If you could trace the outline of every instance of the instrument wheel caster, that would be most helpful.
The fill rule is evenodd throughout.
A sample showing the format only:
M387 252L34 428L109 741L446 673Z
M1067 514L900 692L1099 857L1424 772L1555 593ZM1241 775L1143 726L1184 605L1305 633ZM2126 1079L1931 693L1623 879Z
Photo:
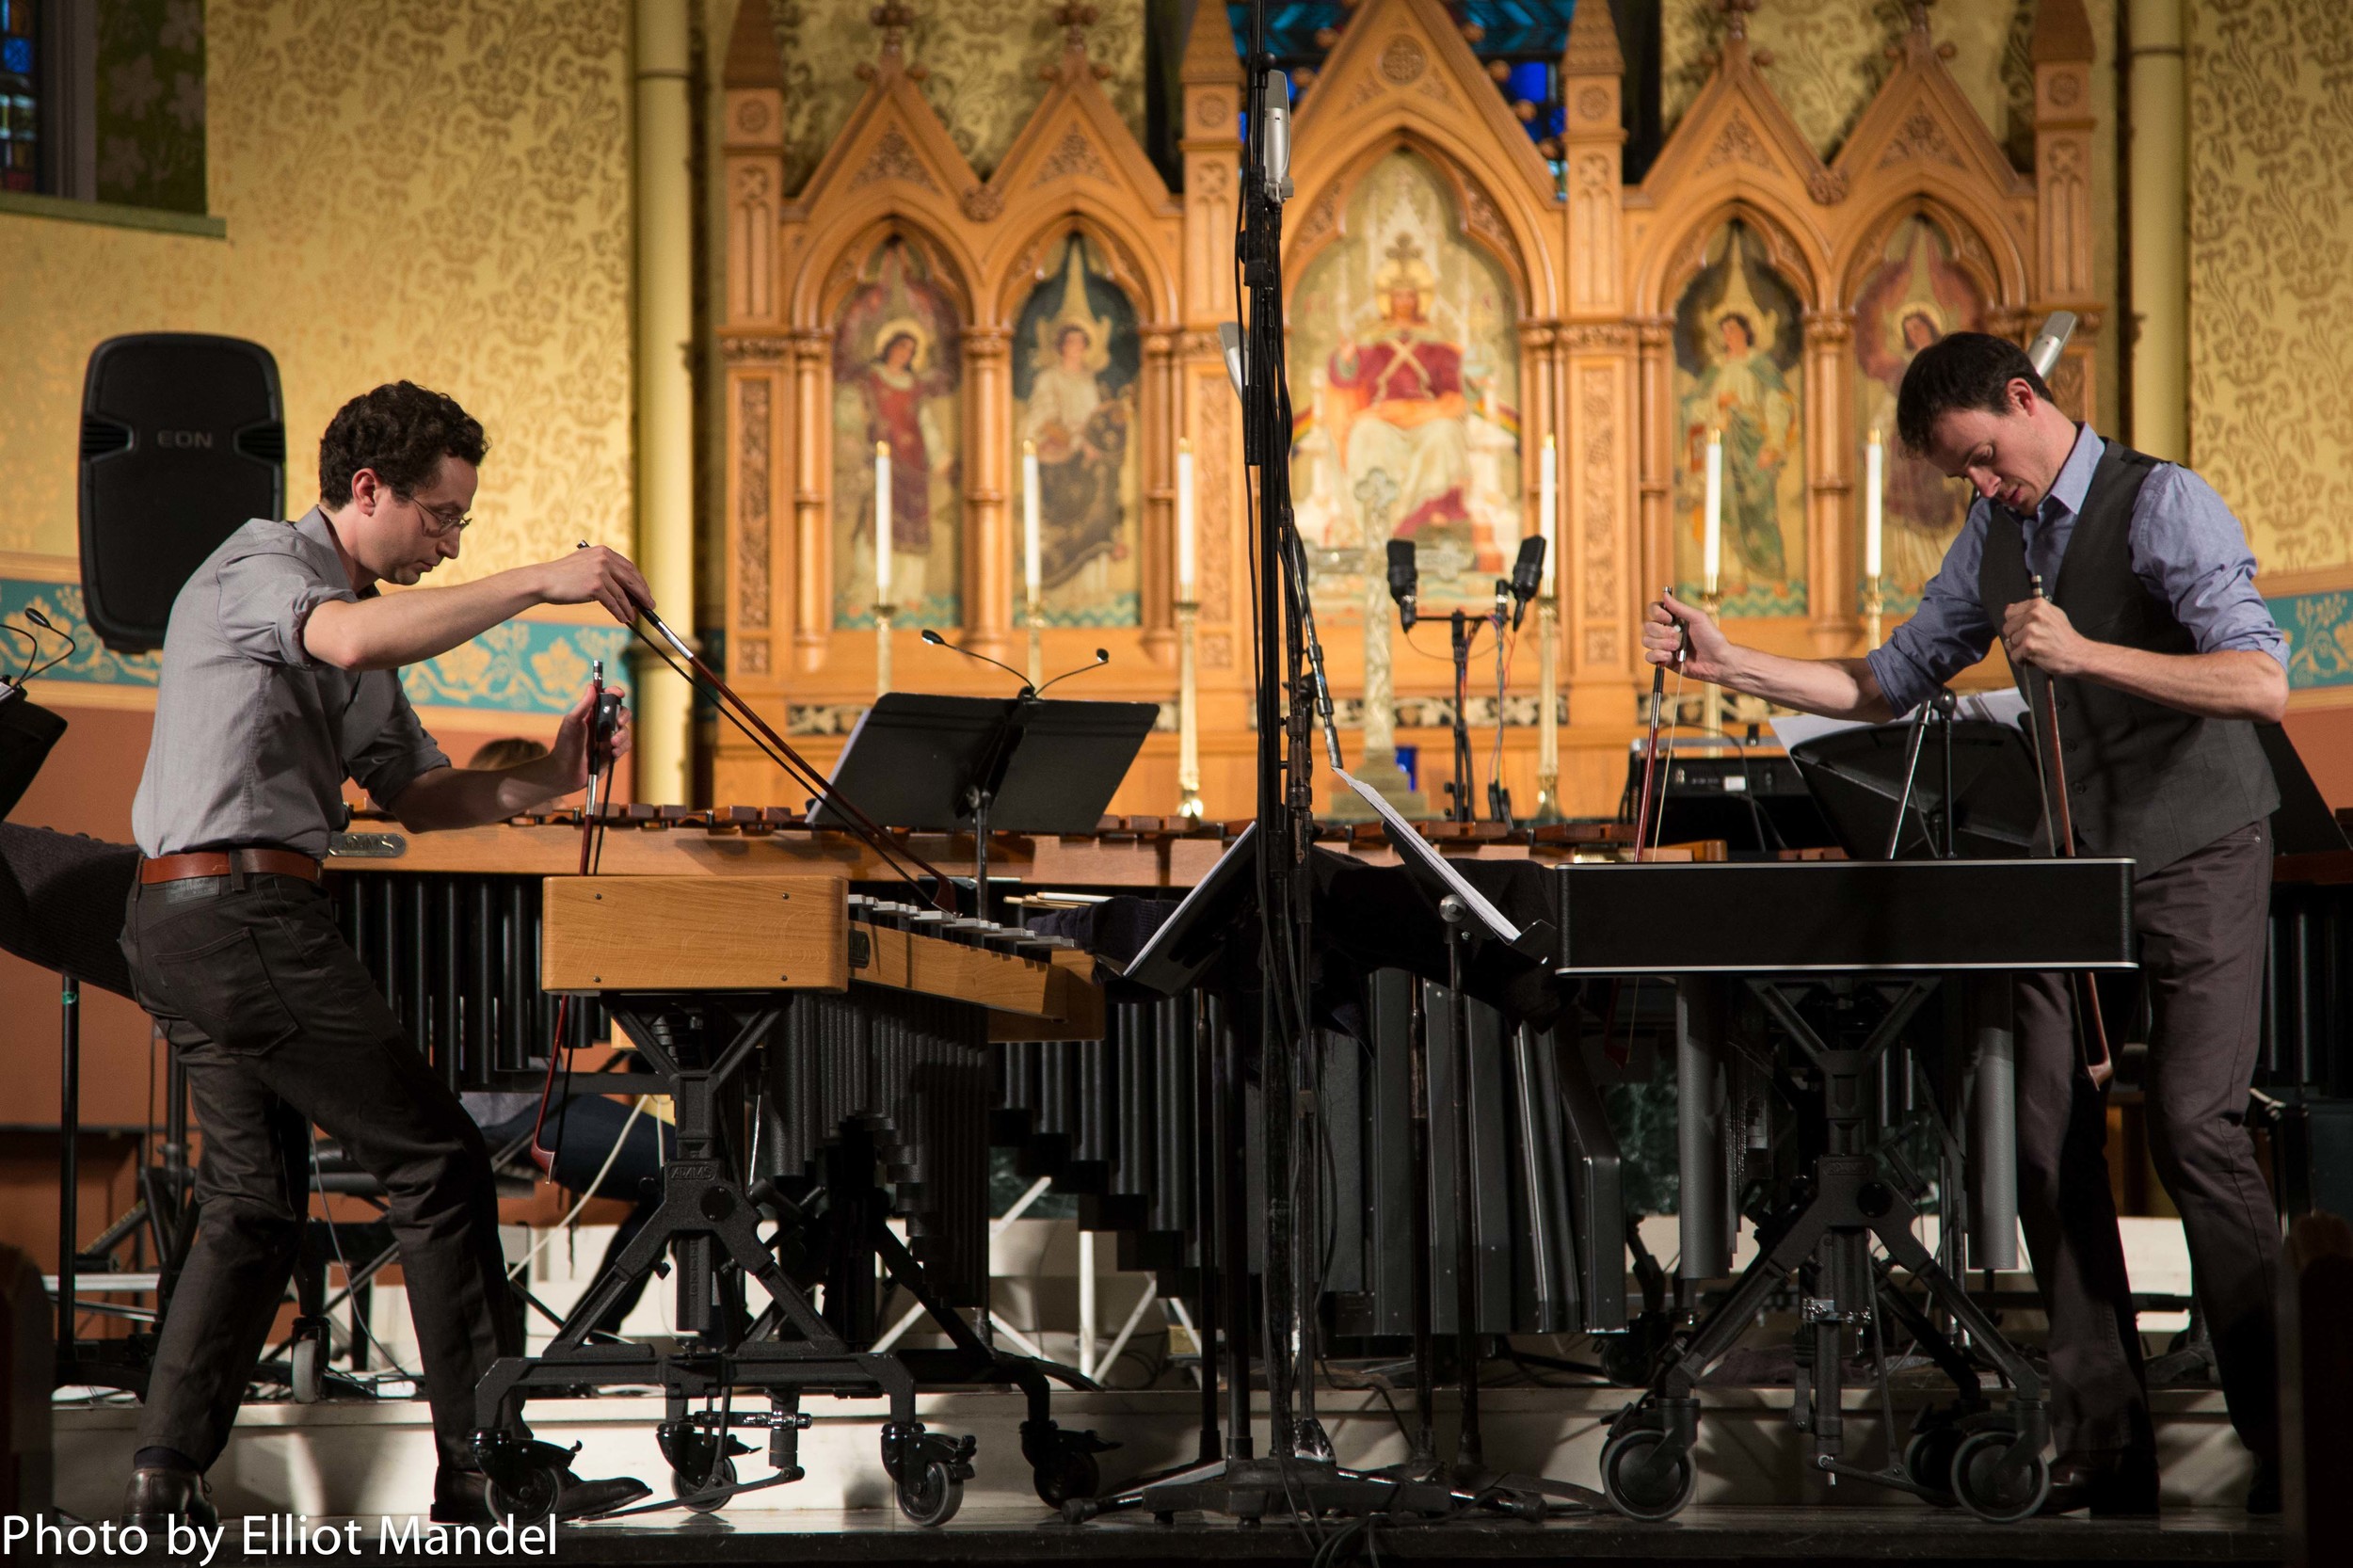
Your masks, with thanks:
M1665 1477L1638 1477L1639 1468L1666 1439L1664 1432L1644 1428L1625 1432L1611 1438L1605 1447L1599 1464L1607 1500L1623 1515L1651 1523L1671 1518L1689 1503L1695 1490L1696 1471L1689 1452L1677 1455Z
M1100 1467L1094 1454L1081 1448L1063 1446L1033 1465L1033 1481L1037 1496L1049 1508L1060 1509L1074 1499L1092 1498L1100 1489Z
M963 1496L963 1482L955 1473L958 1466L952 1459L932 1456L925 1459L918 1475L895 1482L896 1506L909 1522L920 1528L936 1528L948 1522L959 1511Z
M1952 1507L1955 1501L1952 1492L1953 1461L1967 1433L1955 1427L1940 1425L1915 1432L1905 1448L1903 1463L1906 1475L1929 1494L1928 1500L1938 1507Z
M2003 1460L2017 1439L2011 1432L1987 1431L1966 1435L1954 1452L1950 1479L1951 1492L1961 1506L1976 1516L1992 1523L2013 1523L2035 1515L2047 1496L2051 1480L2048 1462L2038 1452L2024 1465L2006 1465Z
M321 1339L305 1336L296 1339L291 1349L290 1392L295 1402L305 1405L318 1403L323 1397L325 1353Z
M680 1470L672 1470L671 1486L673 1496L690 1511L698 1513L715 1513L729 1501L738 1483L738 1477L732 1457L719 1458L714 1469L699 1481Z
M545 1464L526 1463L517 1467L518 1485L511 1491L494 1477L487 1478L486 1500L493 1518L512 1516L518 1528L541 1524L552 1519L562 1487L562 1471Z

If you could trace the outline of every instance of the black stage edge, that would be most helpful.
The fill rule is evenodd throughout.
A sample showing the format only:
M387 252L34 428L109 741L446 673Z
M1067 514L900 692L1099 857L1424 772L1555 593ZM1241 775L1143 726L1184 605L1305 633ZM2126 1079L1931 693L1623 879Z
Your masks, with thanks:
M1377 1525L1373 1545L1382 1560L1512 1562L1519 1568L1654 1568L1690 1563L1775 1563L1831 1568L1901 1562L1909 1568L1987 1568L1993 1564L2097 1564L2104 1568L2169 1568L2188 1564L2284 1565L2289 1560L2287 1532L2275 1521L2253 1521L2235 1509L2182 1509L2157 1521L2094 1521L2075 1516L1993 1526L1954 1512L1907 1508L1693 1507L1667 1524L1644 1524L1607 1515L1537 1525L1485 1516L1434 1525ZM599 1565L785 1563L887 1568L900 1564L1107 1563L1122 1568L1198 1568L1203 1563L1305 1561L1318 1549L1317 1527L1273 1519L1252 1529L1226 1522L1159 1524L1138 1515L1106 1517L1074 1528L1031 1509L968 1509L943 1528L919 1530L886 1511L775 1514L773 1524L746 1515L650 1528L620 1525L559 1527L554 1556L382 1556L372 1551L377 1521L361 1521L361 1553L340 1561ZM320 1561L316 1557L249 1558L240 1553L234 1522L215 1563ZM78 1558L80 1562L190 1560L152 1554L143 1559ZM1324 1540L1341 1533L1347 1522L1328 1519L1320 1526ZM1370 1563L1372 1555L1360 1549L1339 1560Z

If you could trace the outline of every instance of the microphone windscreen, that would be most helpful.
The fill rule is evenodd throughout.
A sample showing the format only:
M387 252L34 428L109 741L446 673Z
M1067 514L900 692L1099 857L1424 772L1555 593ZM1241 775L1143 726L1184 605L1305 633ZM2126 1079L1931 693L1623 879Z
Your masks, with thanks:
M1523 600L1534 597L1539 590L1544 565L1545 540L1541 535L1530 535L1522 539L1512 575L1512 590L1514 596Z
M1415 544L1409 539L1391 539L1387 544L1387 577L1390 593L1401 603L1417 592L1417 568Z

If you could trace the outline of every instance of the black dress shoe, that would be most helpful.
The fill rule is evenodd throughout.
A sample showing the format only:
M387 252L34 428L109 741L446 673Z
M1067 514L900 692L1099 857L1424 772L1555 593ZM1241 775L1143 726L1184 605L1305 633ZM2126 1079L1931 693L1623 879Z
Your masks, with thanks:
M209 1485L199 1472L167 1467L136 1468L128 1485L121 1524L139 1527L152 1541L160 1541L173 1523L209 1528L218 1523L218 1512L210 1496Z
M2087 1511L2095 1518L2155 1517L2159 1512L2158 1467L2153 1453L2129 1450L2121 1453L2087 1458L2062 1459L2053 1467L2052 1485L2040 1512L2052 1515Z
M2282 1512L2281 1476L2278 1460L2258 1459L2245 1499L2245 1510L2250 1515L2277 1515Z
M621 1508L649 1495L650 1490L640 1479L626 1477L584 1480L568 1467L560 1471L558 1493L552 1512L554 1518L566 1520L589 1517ZM493 1511L488 1496L488 1480L483 1473L444 1466L438 1472L430 1518L433 1523L489 1525L499 1522L501 1515Z

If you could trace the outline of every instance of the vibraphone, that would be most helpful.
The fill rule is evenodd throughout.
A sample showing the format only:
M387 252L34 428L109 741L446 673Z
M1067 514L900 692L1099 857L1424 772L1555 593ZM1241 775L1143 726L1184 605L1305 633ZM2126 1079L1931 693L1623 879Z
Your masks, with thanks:
M676 1142L654 1213L538 1355L499 1360L477 1387L477 1446L498 1509L536 1522L552 1509L559 1480L541 1448L509 1435L532 1392L632 1383L663 1388L667 1407L656 1432L681 1502L716 1509L740 1492L800 1480L796 1442L805 1393L885 1398L882 1459L908 1519L936 1526L957 1512L975 1441L927 1432L913 1404L919 1385L1011 1382L1029 1399L1021 1443L1046 1501L1092 1489L1095 1439L1052 1421L1045 1364L997 1352L952 1307L985 1289L986 1160L982 1120L968 1109L985 1084L993 1037L1100 1035L1102 1014L1088 958L1052 937L851 894L842 877L564 875L541 883L537 982L551 993L600 998L645 1070L599 1076L598 1087L667 1096L675 1108ZM591 1324L667 1256L677 1263L679 1348L590 1342ZM876 1268L927 1308L950 1343L945 1351L873 1349ZM743 1483L734 1471L737 1429L767 1431L773 1477ZM887 1224L894 1208L908 1217L912 1240L903 1244ZM766 1411L735 1410L739 1390L766 1399ZM878 1186L877 1167L898 1178L895 1198ZM778 1221L775 1239L759 1234L763 1214Z
M983 1092L939 1102L990 1110L984 1125L926 1112L883 1151L887 1163L921 1176L902 1185L900 1209L939 1268L938 1287L961 1305L985 1299L985 1176L968 1147L975 1135L1012 1150L1018 1170L1079 1199L1082 1225L1115 1234L1122 1269L1158 1271L1164 1294L1193 1295L1201 1231L1196 1054L1228 1016L1214 998L1153 999L1113 984L1100 1038L1023 1038L1000 1017ZM580 814L575 808L490 827L409 837L364 818L329 858L347 936L437 1067L458 1088L536 1087L544 1075L554 998L536 988L543 879L577 870ZM1481 1293L1481 1331L1530 1333L1620 1326L1624 1313L1613 1144L1572 1047L1511 1032L1490 1007L1471 1010L1481 1124L1501 1139L1477 1160L1479 1245L1495 1283ZM1374 1336L1400 1332L1406 1307L1391 1240L1401 1235L1406 1057L1411 1032L1449 1014L1443 988L1385 969L1352 999L1370 1025L1364 1040L1328 1035L1321 1051L1344 1116L1331 1121L1344 1188L1367 1198L1336 1243L1331 1279L1341 1333ZM776 808L632 808L612 812L600 857L605 879L648 875L728 879L816 872L840 874L887 901L908 896L863 844ZM990 866L1025 888L1173 898L1205 875L1241 826L1133 817L1107 819L1096 834L1066 838L997 835ZM814 1170L840 1120L840 1070L824 1067L823 1008L808 1007L787 1026L812 1046L770 1056L815 1078L780 1085L763 1144L782 1173L797 1160ZM1428 824L1424 830L1456 856L1562 861L1623 836L1609 825L1568 824L1508 833L1495 824ZM1395 860L1375 826L1325 829L1319 842L1375 865ZM1573 1193L1541 1176L1524 1151L1560 1148L1569 1135L1579 1179ZM943 868L969 859L969 836L910 835L908 845ZM568 1044L603 1037L610 1025L593 997L568 1020ZM1436 1202L1444 1240L1451 1237L1452 1184L1442 1161ZM1564 1084L1572 1092L1573 1128L1553 1111ZM1443 1327L1452 1327L1451 1293L1439 1304ZM1593 1210L1577 1221L1570 1198Z

